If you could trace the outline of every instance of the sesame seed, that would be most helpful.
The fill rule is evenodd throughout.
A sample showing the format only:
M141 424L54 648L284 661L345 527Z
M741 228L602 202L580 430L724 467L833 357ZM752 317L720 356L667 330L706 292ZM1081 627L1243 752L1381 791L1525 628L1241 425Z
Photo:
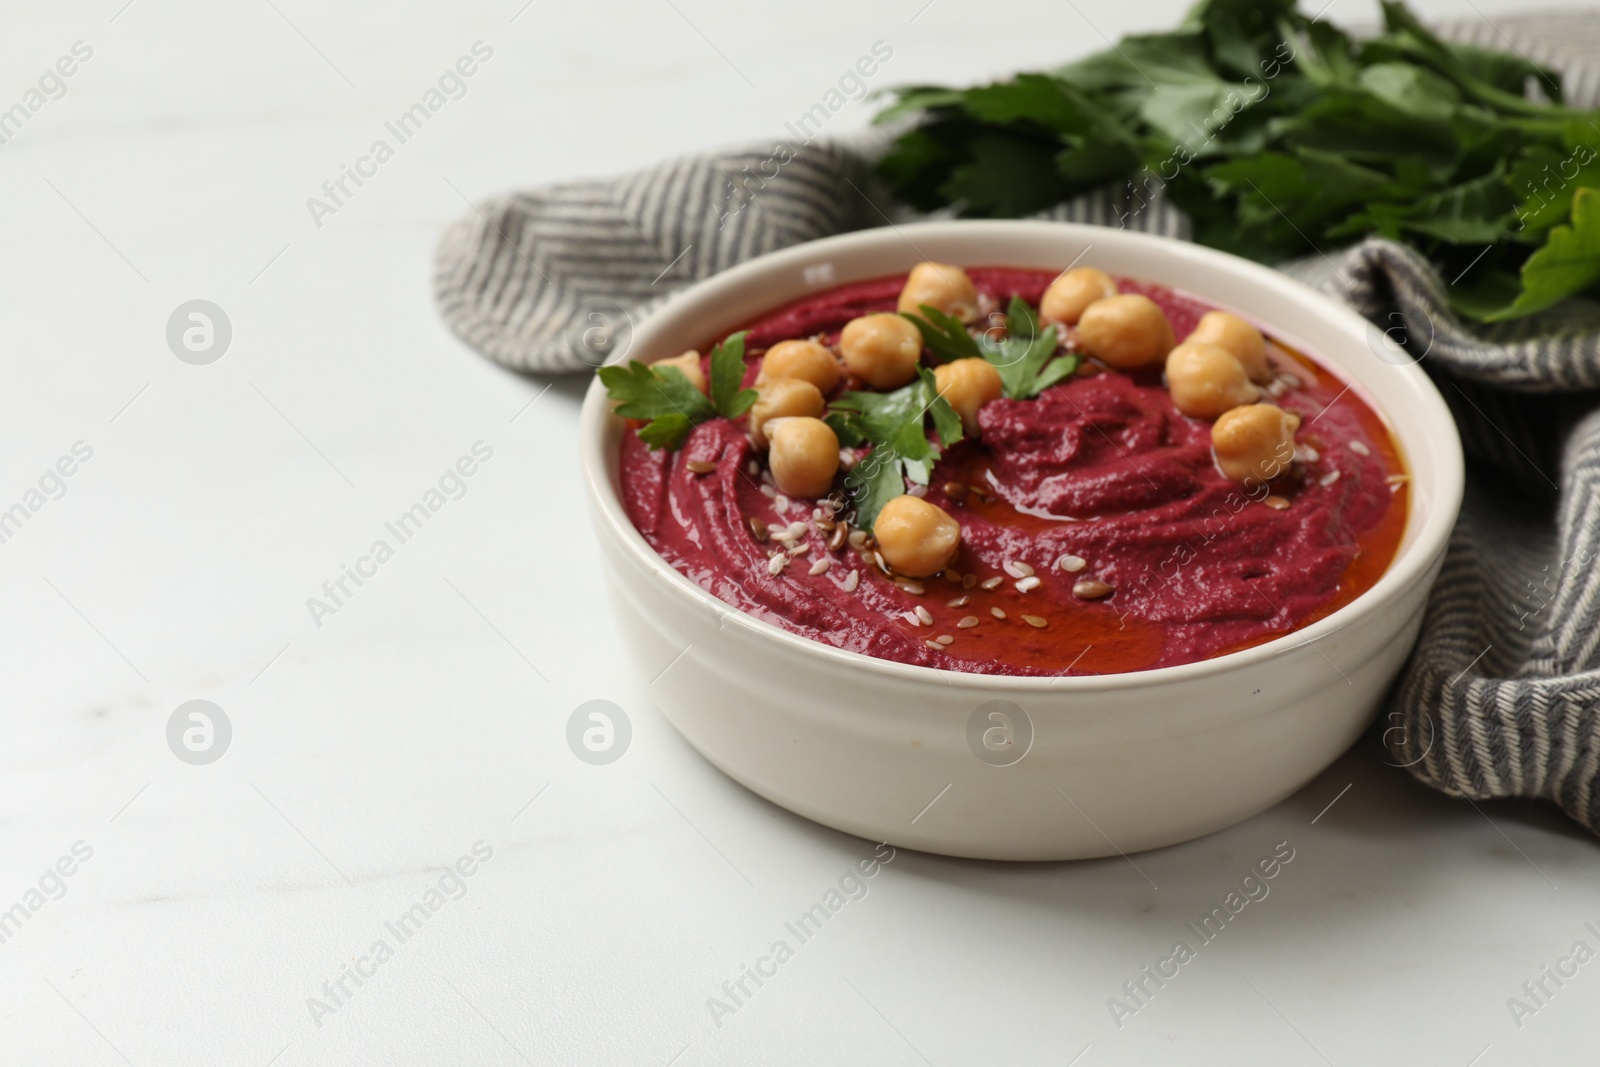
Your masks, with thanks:
M716 463L702 460L692 460L686 462L685 466L691 472L698 475L709 473L716 469Z
M1290 505L1290 501L1281 496L1275 495L1270 495L1262 501L1267 506L1276 510L1286 510Z
M856 590L859 584L860 576L860 572L852 570L840 588L847 592L852 592Z
M896 585L905 592L911 595L919 596L924 594L925 588L922 584L904 579L896 579Z
M752 535L758 543L765 543L769 538L769 530L765 522L759 517L753 516L748 519L748 524Z
M746 470L749 476L753 478L758 477L760 473L760 466L758 462L752 459L747 465Z
M1041 579L1035 576L1029 576L1018 580L1015 584L1015 588L1020 592L1025 593L1037 587L1041 584Z
M779 553L772 556L769 560L767 569L770 575L776 576L783 570L788 561L788 555Z
M1279 380L1283 382L1286 388L1292 389L1300 387L1302 383L1296 375L1288 373L1284 373Z
M831 560L825 556L816 560L812 565L808 572L812 576L823 574L828 570L831 564Z
M1003 620L1007 617L1005 612L999 608L995 607L990 609L992 615L997 619Z
M968 491L966 486L959 482L951 481L944 483L942 488L945 495L953 501L958 501L965 497Z
M1082 557L1071 554L1063 554L1058 561L1058 566L1063 570L1070 573L1077 573L1086 567L1087 561Z
M930 626L933 625L934 619L931 613L926 607L919 605L915 610L916 617L924 625Z
M1023 621L1032 627L1041 629L1047 627L1048 621L1042 617L1024 614L1020 616Z
M927 487L920 485L914 485L907 490L907 495L919 498L924 497L927 491Z
M759 488L762 493L770 499L774 499L777 494L776 489L774 486L767 484L762 484Z
M1023 578L1031 576L1036 572L1027 562L1007 560L1003 563L1003 568L1012 578Z
M964 617L956 623L958 628L971 628L978 625L979 619L975 616L968 615Z
M941 645L946 646L952 645L955 639L953 635L940 635L934 639Z
M1339 480L1341 472L1336 469L1319 479L1319 484L1325 487L1330 486Z
M1092 600L1101 599L1113 592L1113 588L1105 582L1094 579L1084 579L1076 583L1073 588L1073 594L1081 599Z
M946 651L945 646L933 640L928 640L924 642L926 646L936 651Z
M783 515L787 513L790 507L790 500L782 494L779 494L774 497L774 507L778 514Z
M804 535L807 531L807 523L796 521L790 523L785 532L784 538L791 540Z
M791 557L795 557L809 553L812 547L810 543L802 543L794 545L787 550L787 555Z
M1352 451L1361 456L1370 456L1371 452L1370 448L1363 442L1358 440L1351 440L1348 446Z
M840 470L849 471L855 466L858 461L857 455L853 450L847 449L839 449Z
M1301 444L1296 450L1295 458L1307 463L1315 463L1321 458L1319 453L1313 446Z
M993 590L999 587L1002 583L1004 579L997 576L986 579L980 583L982 589L987 590Z
M845 543L850 534L848 523L840 522L834 527L828 542L828 548L832 551L838 551Z
M862 547L866 539L867 535L866 531L859 529L853 529L848 533L847 538L850 545L858 549Z
M970 600L969 596L964 595L952 599L947 602L948 606L957 608L965 606Z
M977 584L977 575L970 573L963 575L962 582L963 589L973 589Z
M962 575L957 571L952 568L947 568L943 573L943 577L954 584L960 584L962 580Z
M886 563L881 552L874 551L873 557L877 565L884 574L890 573L890 569Z

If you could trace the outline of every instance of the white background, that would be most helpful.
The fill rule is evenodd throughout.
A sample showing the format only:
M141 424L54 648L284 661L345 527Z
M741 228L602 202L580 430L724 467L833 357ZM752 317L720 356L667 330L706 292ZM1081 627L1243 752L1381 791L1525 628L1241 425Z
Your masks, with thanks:
M895 49L878 83L974 80L1082 55L1126 31L1170 27L1187 4L1069 4L955 0L752 5L710 0L319 5L303 0L10 3L0 44L0 106L8 106L79 39L94 56L0 153L0 509L11 504L80 439L94 456L0 551L0 910L81 839L94 855L0 951L0 1062L113 1064L675 1063L1512 1064L1573 1052L1600 1002L1600 963L1588 965L1519 1029L1505 1001L1600 923L1600 865L1592 838L1536 805L1468 805L1427 792L1361 745L1292 800L1224 834L1128 860L1012 867L901 853L738 1013L714 1025L706 1003L873 846L808 823L746 793L706 765L657 716L641 671L618 654L580 495L573 436L581 381L535 382L502 372L455 342L433 315L428 281L435 238L474 199L506 188L630 169L678 152L777 136L878 39ZM479 38L495 52L454 101L319 230L304 203ZM1296 852L1271 888L1119 1031L1105 1002L1282 841ZM495 449L463 499L449 504L334 616L314 626L305 603L479 439ZM306 1004L480 838L495 852L454 900L319 1027ZM563 742L572 709L599 697L627 709L634 745L611 767L580 764ZM233 744L219 763L189 767L167 749L166 719L189 699L215 700L233 721ZM235 336L220 362L190 367L166 348L167 316L193 297L221 304ZM1424 14L1495 18L1515 4L1430 1ZM1329 19L1372 20L1374 5L1336 0ZM853 104L829 132L864 126L870 108Z

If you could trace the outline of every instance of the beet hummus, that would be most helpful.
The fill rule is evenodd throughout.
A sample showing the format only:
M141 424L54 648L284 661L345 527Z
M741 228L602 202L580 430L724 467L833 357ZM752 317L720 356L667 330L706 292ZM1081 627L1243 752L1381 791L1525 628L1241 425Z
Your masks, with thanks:
M1183 414L1162 365L1112 366L1086 352L1087 321L1061 320L1060 352L1080 356L1073 371L1028 398L1004 396L980 404L965 439L943 448L922 485L906 482L909 495L941 509L959 525L959 546L940 572L913 577L884 562L869 529L859 529L842 485L846 470L873 450L846 444L834 490L811 499L784 496L746 418L708 417L691 427L677 449L649 447L632 426L623 436L619 472L626 511L647 542L674 568L724 602L783 629L843 649L902 663L983 674L1088 675L1144 670L1198 661L1284 635L1342 606L1373 585L1395 556L1409 510L1406 467L1382 418L1351 383L1266 335L1267 370L1235 386L1284 412L1293 442L1270 478L1242 482L1224 472L1211 420ZM783 340L811 340L837 354L846 323L895 309L909 281L902 275L843 286L793 303L745 326L745 386L756 384L764 353ZM1048 309L1055 271L978 267L965 272L978 299L967 320L975 334L1013 297ZM1172 349L1213 308L1188 294L1118 277L1109 291L1148 297L1166 317ZM827 400L867 387L845 361ZM687 371L704 385L709 365L686 354ZM938 352L922 350L922 365L933 368Z

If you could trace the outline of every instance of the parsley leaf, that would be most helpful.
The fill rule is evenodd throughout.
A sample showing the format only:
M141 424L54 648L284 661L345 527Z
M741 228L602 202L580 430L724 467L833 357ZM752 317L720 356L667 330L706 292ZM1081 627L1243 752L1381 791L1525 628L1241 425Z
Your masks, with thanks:
M640 430L640 438L652 448L678 449L691 428L717 414L712 404L678 368L653 369L637 361L631 361L627 366L608 366L599 368L598 374L612 400L617 401L616 413L624 418L646 420L648 424Z
M878 514L889 501L904 494L906 489L905 475L901 458L887 445L875 447L845 474L844 489L856 508L856 526L870 530Z
M925 388L925 395L930 398L928 409L933 419L936 433L942 446L947 447L960 441L963 437L962 425L959 416L938 389L935 376L931 370L919 368L919 376Z
M711 366L710 387L711 401L717 412L725 417L732 419L744 414L760 396L757 390L741 388L746 369L744 357L746 330L731 335L722 343L713 348L710 361Z
M919 305L920 315L902 312L902 316L917 326L925 344L933 353L938 362L949 362L957 359L981 356L978 346L962 322L929 305Z
M983 358L996 368L1000 375L1005 396L1014 399L1029 399L1074 373L1079 363L1078 356L1070 354L1054 358L1058 347L1058 329L1053 325L1040 331L1038 320L1030 306L1019 297L1014 296L1007 310L1005 338L996 340L986 333L977 342Z
M719 415L732 419L741 416L751 407L759 395L755 389L740 389L745 371L744 332L735 333L713 349L711 360L711 397L707 397L676 367L651 367L633 360L626 366L602 366L597 372L620 416L647 422L638 435L650 447L677 450L694 427Z
M1518 201L1516 222L1512 229L1541 237L1552 227L1567 219L1575 189L1583 187L1600 188L1600 130L1586 122L1574 121L1567 126L1560 144L1538 145L1527 148L1511 168L1506 180Z
M1531 255L1523 265L1521 274L1522 291L1512 303L1484 316L1491 321L1517 318L1539 311L1592 286L1600 279L1600 189L1586 188L1577 189L1572 198L1570 225L1553 227L1546 244Z
M845 474L844 486L856 509L856 525L869 531L881 508L890 500L905 493L907 480L926 486L933 465L944 448L957 443L962 435L959 416L937 391L931 370L922 369L917 380L899 389L885 393L849 391L831 404L826 420L846 447L870 444L872 450ZM926 419L931 413L939 443L930 442L926 430Z
M670 451L674 451L681 447L689 432L698 423L689 417L677 412L674 412L652 418L639 432L640 439L653 449L664 448Z

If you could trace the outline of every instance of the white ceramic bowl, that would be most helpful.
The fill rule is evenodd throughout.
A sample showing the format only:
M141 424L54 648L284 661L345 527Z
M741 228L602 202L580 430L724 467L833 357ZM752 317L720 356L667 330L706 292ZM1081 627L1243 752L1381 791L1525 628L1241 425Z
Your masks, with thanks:
M1411 467L1411 514L1398 557L1373 588L1342 609L1290 635L1241 652L1180 666L1120 675L1043 679L976 675L883 661L809 641L732 609L666 565L631 524L618 497L618 446L623 429L597 380L590 388L581 420L581 458L622 639L664 715L706 758L738 782L793 812L874 841L955 856L1050 861L1128 853L1192 839L1243 820L1293 793L1328 766L1360 735L1411 649L1462 498L1463 466L1456 429L1441 398L1421 369L1378 357L1364 318L1269 268L1195 245L1103 227L1019 221L926 223L843 235L755 259L685 290L636 330L628 357L647 362L670 356L794 299L840 284L906 271L919 260L1056 270L1079 259L1109 272L1168 285L1252 318L1335 369L1387 415ZM1001 767L978 738L1008 725L1022 758Z

